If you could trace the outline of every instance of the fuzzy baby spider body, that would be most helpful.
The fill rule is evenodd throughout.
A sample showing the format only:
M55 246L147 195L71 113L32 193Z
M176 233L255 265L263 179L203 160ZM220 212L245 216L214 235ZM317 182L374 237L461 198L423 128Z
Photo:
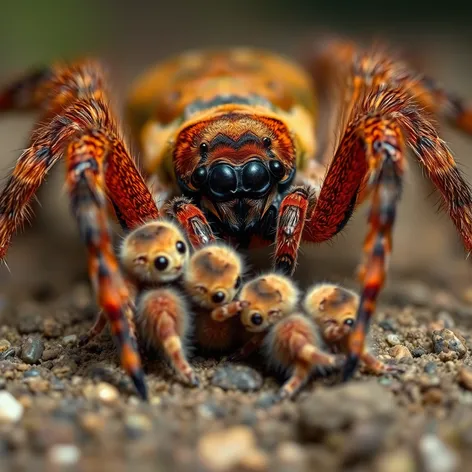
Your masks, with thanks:
M264 339L263 348L268 366L278 371L282 371L289 378L279 392L279 398L293 398L307 380L315 367L332 367L338 364L338 359L335 355L323 352L321 348L322 344L315 323L301 313L294 313L282 319L273 325Z
M131 231L167 212L179 222L194 249L219 237L240 248L274 244L274 268L290 276L295 269L300 244L326 242L342 231L356 209L364 202L370 205L368 225L360 271L361 295L354 323L347 342L348 357L343 376L345 380L352 376L364 349L368 327L385 280L392 244L392 233L405 172L407 151L411 149L438 191L468 251L472 251L472 191L431 118L436 115L471 135L472 131L472 108L430 79L411 70L405 63L376 48L365 48L343 40L328 41L310 55L305 68L269 51L239 48L187 52L165 61L138 79L129 96L127 112L143 155L143 172L139 170L126 145L107 96L105 75L99 63L89 60L68 64L57 64L34 71L0 91L0 111L19 109L41 109L41 117L25 151L21 154L0 195L0 259L5 257L13 234L25 223L31 200L55 163L64 157L72 210L89 255L89 272L98 303L111 326L124 370L131 376L142 398L147 396L141 362L128 325L131 296L111 243L108 209L112 208L124 231ZM326 124L323 137L317 138L319 124ZM320 110L317 103L328 103L328 110Z
M201 349L212 351L232 351L240 342L244 331L238 319L234 318L228 319L224 324L212 319L211 312L219 307L232 302L241 286L244 269L242 260L235 250L228 246L221 243L212 243L196 251L191 257L183 278L183 285L193 304L192 311L194 311L193 323L194 339Z
M246 282L242 287L238 299L228 304L214 309L211 315L215 321L224 322L238 315L240 324L248 334L247 339L243 346L230 357L231 360L240 360L252 354L261 344L269 328L279 320L295 310L299 297L299 290L288 277L274 273L267 273L254 278Z
M305 310L318 326L321 336L328 349L335 353L340 353L347 354L349 350L348 346L349 336L355 324L355 318L359 303L359 295L353 291L335 284L327 283L324 283L315 285L308 290L303 303ZM370 371L378 375L386 373L400 371L399 367L393 365L385 364L378 359L368 350L367 344L360 356L361 360Z

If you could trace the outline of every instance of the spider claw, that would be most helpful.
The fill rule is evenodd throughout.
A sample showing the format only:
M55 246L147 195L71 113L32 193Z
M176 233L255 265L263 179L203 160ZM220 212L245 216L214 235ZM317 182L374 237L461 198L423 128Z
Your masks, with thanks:
M352 378L356 371L358 367L360 358L355 354L349 354L345 362L344 367L342 373L342 382L346 382L350 380Z
M147 387L145 379L144 370L140 369L136 371L129 374L135 387L139 397L144 401L149 401Z

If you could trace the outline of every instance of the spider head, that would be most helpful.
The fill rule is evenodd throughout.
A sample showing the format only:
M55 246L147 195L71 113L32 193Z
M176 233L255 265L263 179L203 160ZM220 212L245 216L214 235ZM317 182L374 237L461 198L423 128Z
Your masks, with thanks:
M241 311L241 320L247 331L254 332L261 332L266 330L284 316L288 315L294 311L298 300L298 290L294 285L289 278L276 274L268 274L260 276L245 284L243 287L239 298L244 301L248 302L248 306Z
M181 191L199 205L216 224L230 234L250 231L263 217L278 194L284 194L291 184L295 175L295 148L288 126L280 119L267 115L267 110L260 114L254 112L254 106L246 108L242 105L221 105L210 109L185 125L177 135L174 150L174 169Z
M189 254L189 247L181 230L175 224L161 220L147 223L131 232L125 239L121 248L121 261L126 274L137 282L145 284L165 283L174 281L181 276L188 262Z
M354 292L343 287L333 284L325 283L323 284L317 284L308 290L303 303L306 311L314 320L318 325L322 331L323 336L328 330L340 336L344 336L350 332L355 323L357 309L359 304L359 296Z
M224 304L232 301L241 286L242 266L242 262L238 254L228 246L220 244L212 244L196 251L191 257L189 261L188 267L184 274L184 284L187 291L195 302L200 306L207 309L212 309Z

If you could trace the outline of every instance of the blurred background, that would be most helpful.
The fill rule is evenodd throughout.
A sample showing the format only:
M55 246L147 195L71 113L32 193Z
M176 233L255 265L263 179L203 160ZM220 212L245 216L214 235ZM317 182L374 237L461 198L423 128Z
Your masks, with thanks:
M45 2L3 0L0 18L0 82L4 83L30 67L57 59L71 59L87 55L102 58L108 69L118 111L122 106L128 86L140 72L166 56L191 48L239 45L265 47L296 57L303 51L302 45L328 34L344 35L366 43L376 40L387 42L424 70L441 81L451 90L472 99L472 48L469 11L455 8L452 1L435 8L433 4L401 0L394 2L321 2L313 0L240 0L231 3L212 0L163 2L94 0L69 1L49 0ZM71 218L63 182L65 169L57 165L38 197L31 226L16 238L7 258L11 272L0 266L1 292L18 291L40 288L47 282L60 290L84 275L86 270L85 253L78 240L75 223ZM431 189L412 158L395 235L391 271L398 277L414 275L450 283L457 278L470 280L469 265L454 230L445 215L436 213L438 197L431 194ZM314 248L305 247L298 273L309 279L351 274L359 260L365 226L366 209L358 212L354 220L334 242ZM0 118L0 176L8 173L25 145L35 117L8 113ZM472 140L445 128L444 134L472 183Z

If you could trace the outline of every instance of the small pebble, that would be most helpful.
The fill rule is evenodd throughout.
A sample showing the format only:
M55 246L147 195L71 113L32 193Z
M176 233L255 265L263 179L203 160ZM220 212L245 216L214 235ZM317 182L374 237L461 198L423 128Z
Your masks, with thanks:
M28 337L22 345L21 350L20 357L25 363L30 364L34 364L38 362L41 358L44 350L44 345L41 339L36 337Z
M401 344L401 341L397 334L388 334L386 337L387 343L392 346L395 346Z
M459 339L459 336L455 334L451 330L447 329L443 329L438 331L433 331L432 335L433 347L435 354L443 354L455 353L459 359L460 358L464 357L467 352L464 339ZM450 359L443 358L444 362L445 361Z
M421 347L417 347L411 351L412 356L416 358L418 358L424 355L425 355L426 351Z
M380 321L378 324L384 331L389 331L393 333L395 333L397 330L392 320L388 318L385 319Z
M424 367L424 370L426 373L431 375L436 373L437 369L437 365L435 362L431 361L432 362L428 362Z
M0 391L0 423L16 423L22 418L24 410L22 404L17 401L9 392L5 391Z
M105 382L100 382L96 387L96 391L97 397L102 403L110 405L115 404L119 398L119 393L117 389L112 385Z
M240 465L243 461L244 457L252 453L256 448L256 443L254 434L251 428L244 426L236 426L225 430L209 433L203 436L198 443L198 455L203 464L211 470L219 472L228 471Z
M77 335L73 334L66 336L64 336L62 340L65 345L70 344L76 343L78 338Z
M429 433L423 436L419 443L420 458L422 463L424 472L455 472L459 464L458 455L447 446L434 434Z
M77 446L70 444L59 444L51 447L48 452L48 457L51 463L56 464L54 465L68 466L76 464L79 461L81 453Z
M396 345L390 349L390 353L395 359L399 359L412 358L412 354L411 353L407 347L402 345Z
M128 437L132 439L136 439L142 436L147 432L151 431L152 427L152 423L150 419L144 415L132 414L126 417L125 422L125 430Z
M255 370L249 367L240 365L227 364L216 369L211 381L212 385L219 387L225 390L230 390L253 391L258 390L262 387L263 379L261 375Z
M468 390L472 390L472 369L471 369L467 367L463 367L459 370L458 375L458 380L461 385Z
M59 356L61 352L61 348L49 348L51 349L47 349L43 352L42 359L45 361L47 361L55 359Z
M38 377L42 374L41 373L38 369L31 369L25 372L24 371L23 377L26 378L31 378Z
M11 343L7 340L5 339L1 339L0 342L0 353L2 353L4 352L11 347Z

